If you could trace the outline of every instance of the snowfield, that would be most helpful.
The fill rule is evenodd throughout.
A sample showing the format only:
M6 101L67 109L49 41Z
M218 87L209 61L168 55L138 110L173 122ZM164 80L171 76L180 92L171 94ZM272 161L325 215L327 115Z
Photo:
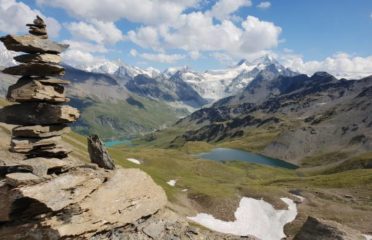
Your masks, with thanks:
M235 213L236 220L232 222L228 222L217 219L211 215L203 213L198 214L194 217L187 217L191 220L212 230L223 233L244 236L250 235L265 240L277 240L286 237L283 230L285 224L292 222L295 218L297 214L297 208L295 203L289 198L282 198L280 199L288 205L288 210L277 210L270 204L262 200L258 200L251 198L244 197L241 200L238 208Z
M141 161L133 158L127 158L127 160L133 163L140 165L141 163Z
M176 183L176 180L170 180L166 183L169 185L173 187L175 187Z

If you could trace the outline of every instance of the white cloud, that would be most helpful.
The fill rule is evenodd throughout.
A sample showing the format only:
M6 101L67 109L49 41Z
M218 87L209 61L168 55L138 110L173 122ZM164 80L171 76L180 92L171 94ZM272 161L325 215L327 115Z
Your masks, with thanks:
M175 22L180 14L187 8L195 6L200 1L196 0L143 0L139 1L127 0L93 0L87 1L65 0L36 0L37 4L46 5L63 8L70 13L70 15L88 20L93 19L100 19L101 21L112 22L125 18L133 22L149 24L151 25L168 22Z
M99 57L87 52L85 52L78 50L67 50L66 52L62 53L63 61L69 65L71 66L78 67L90 66L93 65L107 61L104 57Z
M201 58L200 57L200 52L198 51L191 51L189 54L191 59L194 60Z
M186 57L185 55L177 54L169 54L159 53L153 54L147 53L143 53L139 55L142 58L149 61L156 62L166 63L171 64L169 63L174 63L185 58Z
M93 44L88 42L72 40L64 40L63 42L64 44L68 44L69 46L68 50L78 50L83 52L96 53L107 53L108 51L105 46L98 44Z
M372 19L372 11L370 14L370 18Z
M225 19L242 7L245 7L253 5L252 4L251 0L219 0L212 8L208 14L220 20L224 20Z
M222 64L227 65L231 65L235 63L237 61L227 54L219 52L214 52L213 54L212 52L210 56L214 58Z
M48 27L48 31L49 35L53 37L58 35L59 31L60 31L61 27L57 20L53 18L49 17L45 17L40 11L32 9L28 6L22 2L18 2L14 0L0 0L0 31L13 34L21 32L25 32L29 29L25 25L28 23L32 23L36 16L37 15L41 16L45 20Z
M262 2L256 6L259 8L262 9L267 9L271 7L271 2L265 1L263 2Z
M73 22L65 24L67 29L68 29L74 38L78 38L93 41L99 43L108 43L113 44L124 39L122 32L117 28L113 22L104 22L96 20L92 20L91 23L81 22L83 21L77 22Z
M368 76L372 74L372 55L367 57L351 56L345 53L339 53L320 61L304 61L301 56L294 54L291 53L282 55L280 58L284 65L296 71L310 75L318 71L325 71L330 73L338 77L351 78L359 78Z
M136 49L131 49L130 51L130 55L134 57L136 57L138 53Z
M159 37L158 30L154 27L150 26L146 26L138 29L138 31L129 31L128 33L128 37L131 41L144 48L149 48L158 49L160 44L159 41Z
M240 28L229 20L225 20L218 24L214 22L212 17L200 12L194 12L180 16L180 20L176 26L167 26L161 25L160 27L150 26L142 27L134 31L129 32L129 39L144 48L160 49L182 49L189 52L194 51L202 52L203 51L223 51L233 56L244 57L250 54L254 54L275 47L279 44L279 36L281 32L281 28L270 22L262 21L254 16L248 16L242 23Z

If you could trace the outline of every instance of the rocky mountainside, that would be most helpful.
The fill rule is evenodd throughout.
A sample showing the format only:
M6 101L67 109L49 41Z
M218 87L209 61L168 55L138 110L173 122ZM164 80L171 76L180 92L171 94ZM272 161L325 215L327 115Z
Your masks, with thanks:
M182 103L190 106L194 108L199 108L208 102L200 96L194 89L180 78L178 77L177 73L169 78L165 78L161 76L154 78L152 78L146 75L139 75L135 77L130 81L125 84L126 88L130 91L142 96L151 97L155 99L160 99L166 102Z
M179 121L175 126L180 128L189 130L174 140L173 145L183 144L184 141L207 141L212 142L240 140L244 142L256 136L256 144L248 147L263 154L305 166L315 166L338 163L346 165L351 164L346 161L370 152L372 148L372 106L371 101L372 77L365 78L360 80L339 80L326 73L317 73L312 76L300 75L292 77L280 77L266 80L259 76L248 85L242 94L221 100L211 107L202 109ZM364 163L360 162L353 167L371 167L371 162L367 160ZM333 160L326 157L331 153L336 154Z
M73 126L74 129L81 133L87 134L96 133L105 138L120 137L125 137L125 138L145 132L151 132L175 121L181 116L185 116L188 112L182 105L173 107L164 102L154 99L150 99L146 97L142 97L128 91L125 87L121 87L114 78L105 74L87 72L64 65L65 71L64 79L70 79L70 84L66 86L67 92L67 96L70 100L70 104L81 111L81 117ZM17 77L0 72L1 81L0 82L0 97L5 98L9 86L17 81Z

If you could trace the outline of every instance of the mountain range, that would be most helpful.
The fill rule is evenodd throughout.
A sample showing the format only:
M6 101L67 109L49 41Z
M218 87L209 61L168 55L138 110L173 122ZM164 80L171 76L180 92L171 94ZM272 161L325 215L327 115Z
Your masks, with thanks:
M237 65L224 69L207 71L199 73L186 67L180 68L170 68L161 72L153 68L144 69L122 63L106 62L89 66L81 66L80 69L65 64L66 73L64 78L71 81L68 92L72 104L82 110L82 117L76 124L75 129L80 132L86 134L94 132L99 133L105 138L127 137L150 132L168 125L175 121L179 118L216 101L226 96L230 96L238 93L257 76L269 76L273 77L281 75L290 76L298 74L281 65L273 58L266 56L251 62L242 59ZM0 66L5 67L15 64L13 53L3 49L0 53ZM0 84L1 95L5 96L8 86L16 81L16 77L2 74L3 80ZM101 108L97 106L106 106Z

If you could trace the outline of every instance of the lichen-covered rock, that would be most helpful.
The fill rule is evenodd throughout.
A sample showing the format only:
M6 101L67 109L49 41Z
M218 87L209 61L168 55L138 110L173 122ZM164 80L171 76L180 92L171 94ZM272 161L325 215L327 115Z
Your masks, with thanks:
M106 149L97 135L93 135L89 137L88 138L88 150L91 161L93 163L97 164L99 167L107 169L115 169L115 165L109 154Z

